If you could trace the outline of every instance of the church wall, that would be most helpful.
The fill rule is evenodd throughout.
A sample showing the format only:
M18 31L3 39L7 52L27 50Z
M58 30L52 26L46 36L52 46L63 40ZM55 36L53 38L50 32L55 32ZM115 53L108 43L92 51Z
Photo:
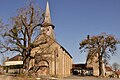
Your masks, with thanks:
M67 63L68 70L69 68L67 75L68 73L68 77L70 73L70 63L69 59L70 61L69 56L67 56L67 61L68 65Z
M59 59L58 62L59 65L58 68L59 73L58 71L58 76L63 76L62 72L63 74L63 70L64 66L63 68L63 61L62 63L63 57L62 59L63 52L61 48L59 48L58 52L59 50L58 59Z
M65 58L64 54L64 50L62 53L62 75L64 76L65 75L64 70L65 72L64 64L65 66L65 61L63 60L65 60L64 56Z
M52 75L54 75L59 77L65 77L70 75L70 70L72 68L72 60L71 57L65 51L64 52L62 48L60 48L60 46L56 44L57 50L58 50L58 55L56 55L56 58L54 54L54 57L53 57L54 59L53 59L54 61L52 62L52 68L54 68L52 70L54 70L54 72L52 71ZM55 58L57 59L55 60ZM55 53L52 53L55 54ZM56 61L56 64L55 61ZM55 47L55 46L54 47ZM56 65L56 66L55 66ZM55 72L56 71L56 72Z
M72 66L72 62L71 64L72 60L71 58L65 51L64 53L64 76L70 76L70 71Z
M70 76L70 69L71 71L70 64L71 66L70 62L71 58L70 59L69 55L66 55L67 59L67 70L66 68L67 72L67 76ZM67 54L67 53L66 52L66 54Z
M58 50L58 58L57 63L58 61L57 69L58 73L57 71L57 76L61 77L64 76L64 70L63 72L64 68L64 66L63 59L64 61L63 54L64 56L62 48L59 47Z
M54 52L52 52L51 58L52 56L51 62L48 64L50 64L49 67L49 75L53 76L54 74L55 69L54 71L55 68L54 67L55 63L54 65Z
M61 51L58 47L58 52L56 56L56 76L59 76L60 72L60 59Z
M66 76L66 62L67 64L66 59L66 55L65 51L63 52L64 58L64 76Z
M48 73L52 76L55 76L57 72L56 69L57 71L57 65L56 67L57 63L56 60L57 62L57 60L55 56L56 55L55 50L56 50L58 46L55 42L51 47L53 49L52 53L52 57L51 66L50 73Z
M65 68L67 69L65 69L66 75L67 77L68 75L68 70L69 72L68 68L69 70L68 65L68 59L67 54L65 54L66 64Z

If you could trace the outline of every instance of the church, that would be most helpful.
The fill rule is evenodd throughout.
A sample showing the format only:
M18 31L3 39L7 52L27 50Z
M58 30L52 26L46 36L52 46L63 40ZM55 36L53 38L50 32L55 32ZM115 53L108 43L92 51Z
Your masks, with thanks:
M47 0L45 15L45 19L41 27L41 31L39 36L35 39L33 43L35 46L36 47L31 50L31 55L29 56L34 57L30 60L29 65L29 71L32 67L32 69L35 68L34 70L37 75L39 76L44 75L60 77L66 77L71 75L72 63L72 57L66 49L57 42L55 38L54 31L55 26L52 24L51 19L49 5L48 1Z

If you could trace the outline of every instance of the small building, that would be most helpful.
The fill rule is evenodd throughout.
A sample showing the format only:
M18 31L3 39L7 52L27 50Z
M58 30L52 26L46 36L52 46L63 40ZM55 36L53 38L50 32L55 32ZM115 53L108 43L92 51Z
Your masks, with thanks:
M117 78L120 78L120 70L116 71L115 70L115 74Z
M88 76L93 75L93 68L91 67L87 67L86 64L73 64L72 67L72 71L73 75L83 75Z
M23 66L23 62L21 58L23 58L19 55L17 55L9 59L9 57L7 57L7 59L4 63L4 68L6 68L6 73L20 73L20 70Z
M114 73L112 69L113 68L109 66L105 66L105 76L108 77L113 77L111 76L115 74Z

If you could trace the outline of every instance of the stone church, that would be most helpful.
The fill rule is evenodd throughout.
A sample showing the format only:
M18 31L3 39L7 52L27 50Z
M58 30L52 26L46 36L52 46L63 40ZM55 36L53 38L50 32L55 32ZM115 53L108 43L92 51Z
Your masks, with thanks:
M55 26L52 24L51 19L49 5L49 4L47 1L45 15L45 19L41 27L41 31L39 36L35 39L33 43L35 46L36 47L31 50L31 55L29 56L33 57L30 61L29 66L29 70L34 70L34 71L38 76L45 75L52 76L63 77L70 76L72 67L72 57L63 46L62 46L55 40L54 31Z

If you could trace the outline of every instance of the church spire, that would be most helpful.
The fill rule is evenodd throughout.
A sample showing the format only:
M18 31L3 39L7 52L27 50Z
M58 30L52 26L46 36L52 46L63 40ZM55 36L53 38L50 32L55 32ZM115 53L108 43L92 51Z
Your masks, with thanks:
M50 13L49 4L47 0L45 15L44 16L44 21L41 27L41 33L43 33L49 36L53 39L55 39L54 34L54 30L55 26L51 23L51 18Z
M48 23L51 24L51 21L50 10L48 1L47 1L45 14L45 18L44 23Z

